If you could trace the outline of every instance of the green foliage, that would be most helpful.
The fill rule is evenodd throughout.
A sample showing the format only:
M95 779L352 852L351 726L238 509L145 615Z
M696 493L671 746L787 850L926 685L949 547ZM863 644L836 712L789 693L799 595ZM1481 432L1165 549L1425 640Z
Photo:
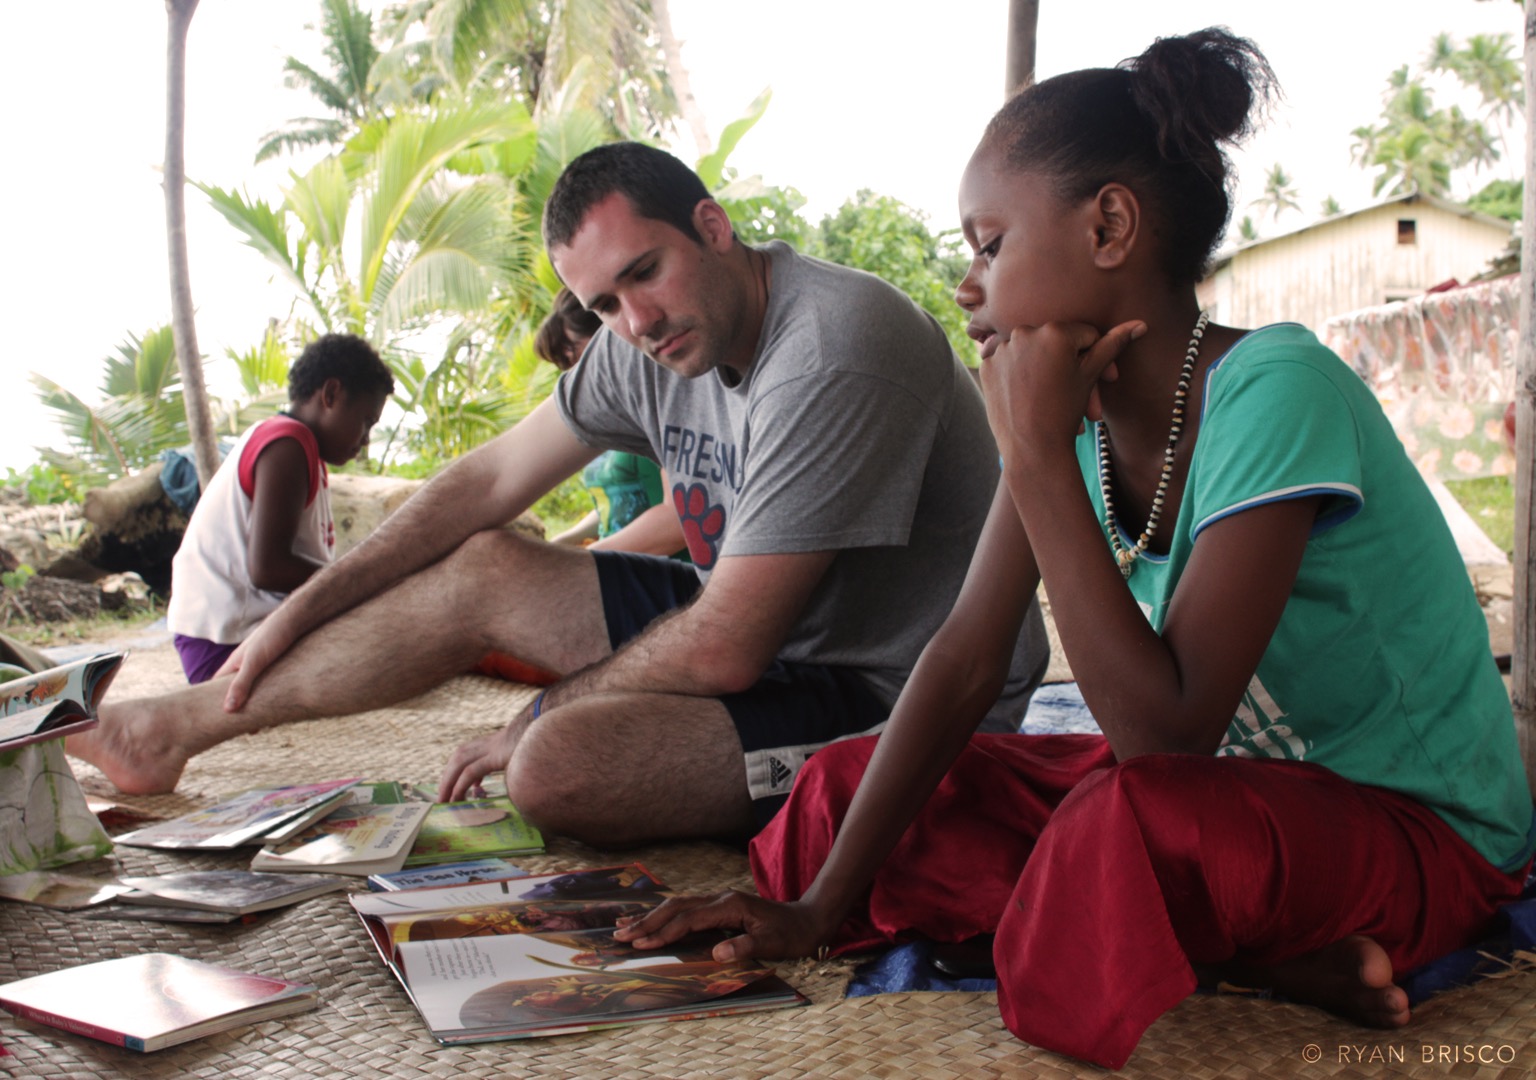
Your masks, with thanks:
M265 134L254 160L262 162L283 152L318 145L341 145L376 108L369 75L379 53L373 42L373 17L350 0L320 0L322 12L321 30L325 43L322 50L330 65L330 74L321 73L290 55L284 63L285 83L291 88L307 90L332 114L326 117L291 119L285 127Z
M21 564L15 570L0 572L0 585L9 590L18 591L24 588L29 580L36 575L35 569L29 565Z
M546 535L553 536L568 529L583 519L593 508L592 497L577 475L569 478L553 489L533 505L532 510L545 523Z
M1474 210L1510 221L1522 220L1523 214L1523 180L1493 180L1468 199L1467 205Z
M1515 514L1515 498L1513 481L1508 475L1462 480L1447 480L1446 486L1468 514L1500 549L1512 556L1514 548Z
M1250 204L1261 208L1262 212L1268 212L1276 222L1282 214L1291 210L1300 211L1294 179L1280 163L1275 163L1267 173L1263 194Z
M185 444L189 439L171 328L167 326L147 332L142 340L131 336L104 360L101 404L94 405L40 373L30 375L44 405L53 410L74 452L43 451L43 461L61 472L74 474L78 482L90 486L121 477L154 461L162 451Z
M941 324L958 355L975 363L976 347L965 331L967 316L954 300L954 291L965 273L967 259L959 252L953 236L934 236L924 214L892 198L863 189L834 213L822 219L813 253L834 262L875 273L908 294Z
M1489 167L1501 159L1502 131L1516 119L1523 104L1523 77L1519 60L1514 55L1510 35L1474 35L1462 46L1447 32L1434 37L1426 60L1415 70L1404 64L1388 77L1382 114L1376 124L1355 128L1354 159L1359 165L1377 170L1374 193L1394 195L1414 190L1448 196L1456 170ZM1438 108L1426 77L1445 74L1479 95L1482 116L1470 117L1460 107Z
M29 504L37 506L83 501L85 490L75 475L60 470L52 465L39 461L20 471L7 466L3 487L23 489Z
M1246 216L1239 222L1239 233L1240 239L1244 242L1251 242L1257 240L1259 236L1257 229L1251 217Z
M1330 195L1323 200L1321 207L1321 213L1326 217L1331 217L1342 213L1343 209L1341 205L1334 196Z

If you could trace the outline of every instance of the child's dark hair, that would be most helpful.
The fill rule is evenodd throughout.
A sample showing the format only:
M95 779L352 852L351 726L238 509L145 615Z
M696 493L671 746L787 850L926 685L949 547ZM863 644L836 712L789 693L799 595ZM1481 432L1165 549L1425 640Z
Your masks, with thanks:
M551 311L535 334L533 348L539 356L564 371L572 366L580 354L572 355L576 342L591 339L601 327L601 318L583 306L568 289L562 287L557 294Z
M624 194L639 217L661 221L676 227L696 243L703 242L691 220L697 204L711 196L700 178L680 160L664 151L632 141L603 145L583 153L567 166L546 200L542 229L547 249L568 245L590 209L613 193Z
M1073 203L1092 196L1108 182L1121 182L1137 193L1161 244L1164 268L1176 285L1192 283L1202 278L1230 216L1229 164L1222 146L1246 139L1279 89L1267 60L1253 43L1217 26L1182 37L1160 38L1140 56L1109 69L1088 69L1061 75L1020 91L991 119L982 145L1000 147L1010 168L1051 177L1061 198Z
M307 400L331 378L337 379L347 394L372 393L387 396L395 390L393 376L374 348L364 339L354 334L324 334L307 345L290 368L288 378L288 394L290 402L298 403Z

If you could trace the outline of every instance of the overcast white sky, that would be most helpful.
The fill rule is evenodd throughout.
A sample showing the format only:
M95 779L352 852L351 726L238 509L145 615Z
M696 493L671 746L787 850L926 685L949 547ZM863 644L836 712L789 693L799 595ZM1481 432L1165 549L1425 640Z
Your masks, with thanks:
M5 392L0 420L0 468L26 466L36 445L64 445L25 374L42 371L84 396L94 396L101 362L126 337L170 320L159 167L163 154L165 16L163 3L79 0L63 21L52 4L13 5L7 10L13 88L9 151L0 182L12 219L3 286ZM813 220L866 186L926 210L937 228L955 225L954 186L977 137L1001 99L1006 0L953 0L941 5L885 0L778 0L770 5L714 0L670 0L674 26L713 136L764 87L773 86L774 104L731 159L739 169L803 191ZM1509 32L1520 48L1521 10L1510 0L1293 0L1284 4L1251 0L1043 0L1040 17L1039 76L1135 56L1154 38L1223 23L1264 48L1283 83L1287 99L1268 129L1238 161L1242 204L1261 191L1264 171L1278 160L1296 178L1308 216L1330 193L1348 209L1370 202L1371 175L1349 164L1350 130L1377 118L1386 77L1398 64L1420 60L1435 33ZM311 99L281 86L282 59L290 53L319 64L318 0L203 0L192 24L189 46L187 168L191 177L276 198L288 164L251 165L258 138L291 116L312 114ZM271 284L266 266L192 190L188 197L190 258L200 347L210 358L257 341L268 317L288 314L288 292ZM214 390L228 392L230 364L218 359L208 369ZM1518 172L1519 146L1499 174ZM1304 223L1292 214L1282 228Z

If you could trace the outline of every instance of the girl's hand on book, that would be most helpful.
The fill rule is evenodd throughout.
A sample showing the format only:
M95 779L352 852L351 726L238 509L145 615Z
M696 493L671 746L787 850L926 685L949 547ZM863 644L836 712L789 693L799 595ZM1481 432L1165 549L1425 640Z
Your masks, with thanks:
M720 963L750 959L789 959L814 955L831 933L820 926L811 909L800 903L775 903L731 889L712 897L674 897L644 916L620 917L614 937L642 949L662 948L693 932L708 929L741 929L743 933L718 944L713 951L713 959Z

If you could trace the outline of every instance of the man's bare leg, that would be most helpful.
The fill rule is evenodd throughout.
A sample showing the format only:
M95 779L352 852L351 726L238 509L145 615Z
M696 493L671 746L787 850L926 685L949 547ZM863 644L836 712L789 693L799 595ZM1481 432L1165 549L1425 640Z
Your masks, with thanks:
M623 847L661 839L749 836L756 827L740 741L726 709L718 700L659 694L592 695L544 713L522 731L506 773L508 793L524 814L545 830L601 847Z
M97 766L125 793L171 791L190 757L232 737L290 721L356 713L409 699L468 669L491 651L503 651L555 672L572 671L610 653L593 558L580 550L530 541L500 530L477 534L451 555L306 636L261 678L245 707L236 714L222 711L226 679L215 680L162 696L104 705L100 727L67 740L66 751Z

